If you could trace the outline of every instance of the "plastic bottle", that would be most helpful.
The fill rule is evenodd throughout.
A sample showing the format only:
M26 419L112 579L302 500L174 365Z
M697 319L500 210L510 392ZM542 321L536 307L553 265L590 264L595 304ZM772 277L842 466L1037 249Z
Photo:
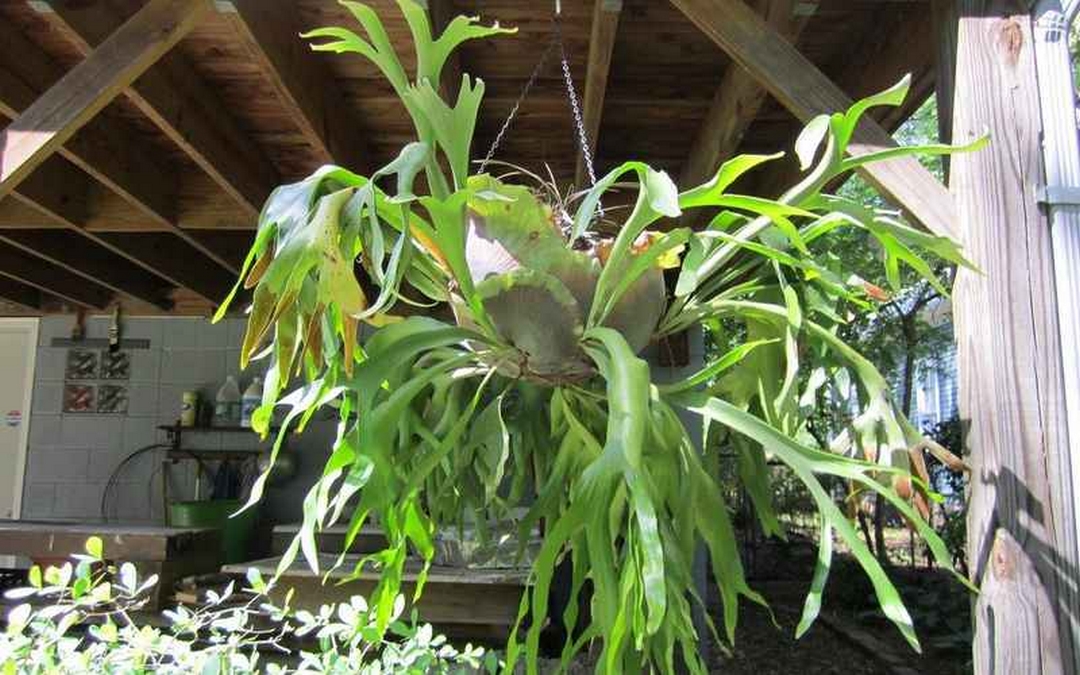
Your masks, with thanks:
M262 395L262 383L260 378L256 375L244 392L241 403L241 426L249 428L252 426L252 415L261 403Z
M238 425L241 399L239 387L234 377L230 374L224 383L218 391L216 396L214 414L214 425L219 426Z
M185 391L182 396L182 402L179 423L181 427L192 427L196 426L197 417L198 397L197 392L191 391Z

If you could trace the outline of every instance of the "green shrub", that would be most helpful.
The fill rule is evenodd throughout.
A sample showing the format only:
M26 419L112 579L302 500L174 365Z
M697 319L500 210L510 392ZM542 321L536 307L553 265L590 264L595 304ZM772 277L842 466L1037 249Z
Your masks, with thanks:
M90 538L85 554L60 567L30 569L30 587L8 592L8 598L24 600L7 614L7 629L0 633L0 671L4 675L104 673L200 673L204 675L257 673L455 673L494 672L499 666L494 654L470 645L459 651L429 625L402 621L405 599L398 595L387 634L376 629L374 613L363 597L353 596L349 602L323 606L316 612L290 609L290 593L281 607L269 601L270 585L254 570L249 571L247 587L240 589L231 584L221 593L208 592L206 606L196 609L180 606L164 613L168 627L140 624L135 614L158 579L154 576L141 580L131 562L112 568L103 561L101 539ZM295 648L299 642L313 648Z

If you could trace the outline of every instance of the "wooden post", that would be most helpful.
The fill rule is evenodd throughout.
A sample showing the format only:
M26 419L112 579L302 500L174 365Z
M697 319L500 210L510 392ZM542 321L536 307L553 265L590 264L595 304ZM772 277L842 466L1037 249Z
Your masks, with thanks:
M1031 17L1020 0L956 0L957 25L953 139L962 143L989 131L992 145L983 151L952 157L952 182L964 252L982 271L961 270L957 276L954 305L960 379L960 407L972 468L968 525L968 548L972 574L982 590L974 605L975 633L973 646L976 675L1077 673L1076 624L1078 617L1075 523L1068 472L1058 471L1058 461L1070 455L1064 405L1062 355L1055 304L1057 300L1048 224L1036 201L1036 190L1043 180L1037 83Z

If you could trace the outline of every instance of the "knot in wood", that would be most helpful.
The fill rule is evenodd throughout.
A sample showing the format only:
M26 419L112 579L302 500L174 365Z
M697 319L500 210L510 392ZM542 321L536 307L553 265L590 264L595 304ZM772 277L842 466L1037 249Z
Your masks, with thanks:
M1022 26L1015 18L1009 18L998 21L995 26L996 42L1006 63L1010 66L1015 66L1018 62L1020 53L1024 45L1024 34Z
M991 564L995 578L1002 580L1012 580L1016 574L1017 561L1015 544L1007 537L1003 536L1000 529L996 534L991 556Z

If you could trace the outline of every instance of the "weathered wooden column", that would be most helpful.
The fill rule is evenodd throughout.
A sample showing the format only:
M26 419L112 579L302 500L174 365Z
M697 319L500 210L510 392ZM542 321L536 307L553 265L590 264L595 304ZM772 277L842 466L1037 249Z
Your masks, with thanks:
M986 150L952 158L951 187L956 199L964 251L983 273L961 270L956 281L954 306L960 377L960 406L972 468L968 526L968 549L972 572L982 591L974 605L975 635L973 648L976 674L1080 673L1076 651L1077 593L1076 526L1068 464L1070 449L1064 407L1062 353L1057 320L1055 283L1048 223L1035 198L1043 179L1038 88L1034 58L1032 23L1028 8L1017 0L956 0L956 41L953 141L962 143L988 132L993 140Z

